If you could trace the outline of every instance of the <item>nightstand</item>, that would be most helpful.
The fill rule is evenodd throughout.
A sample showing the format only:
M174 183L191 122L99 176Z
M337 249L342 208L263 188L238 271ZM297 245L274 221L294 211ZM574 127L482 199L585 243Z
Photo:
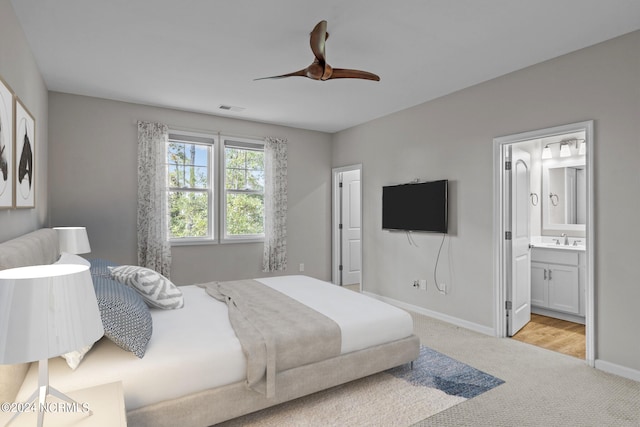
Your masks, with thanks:
M54 397L48 396L47 405L51 405L51 411L44 414L44 427L118 427L127 425L122 385L121 381L107 384L70 392L66 394L80 404L77 412L65 412L63 407L56 411L56 406L59 402L61 406L66 403L61 401ZM26 412L19 415L8 427L32 427L37 425L37 412ZM14 413L0 412L0 425L4 426ZM82 410L85 406L93 412L92 416Z

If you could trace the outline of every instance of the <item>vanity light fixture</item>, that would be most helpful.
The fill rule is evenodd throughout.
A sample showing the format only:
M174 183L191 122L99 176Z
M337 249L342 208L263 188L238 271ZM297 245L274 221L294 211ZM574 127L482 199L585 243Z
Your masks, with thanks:
M570 138L566 138L556 142L551 142L545 145L544 149L542 151L541 159L549 159L553 158L553 154L551 150L550 146L554 144L560 144L560 157L570 157L572 154L570 147L573 144L578 150L578 155L584 155L586 151L586 144L584 139Z

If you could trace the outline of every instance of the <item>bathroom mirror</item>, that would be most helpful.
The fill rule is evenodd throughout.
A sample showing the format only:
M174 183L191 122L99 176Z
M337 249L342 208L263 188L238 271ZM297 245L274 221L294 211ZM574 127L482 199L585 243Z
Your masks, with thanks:
M542 182L543 186L542 203L543 228L548 230L561 231L585 231L587 206L586 175L584 159L567 159L567 160L543 163L542 172Z

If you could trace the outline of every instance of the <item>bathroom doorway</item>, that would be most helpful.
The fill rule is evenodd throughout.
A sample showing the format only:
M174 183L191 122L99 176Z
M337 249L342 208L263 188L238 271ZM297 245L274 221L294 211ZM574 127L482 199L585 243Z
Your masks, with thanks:
M570 330L584 324L584 358L591 367L595 361L594 349L593 220L593 187L592 182L593 160L593 122L589 121L494 138L494 256L496 292L496 336L503 337L530 335L536 339L520 339L543 347L547 340L539 335L549 326L553 334L564 334L564 328Z

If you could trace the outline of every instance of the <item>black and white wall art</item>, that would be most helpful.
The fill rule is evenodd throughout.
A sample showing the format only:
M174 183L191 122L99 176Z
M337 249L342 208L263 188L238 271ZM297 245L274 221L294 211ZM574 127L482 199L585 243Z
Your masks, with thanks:
M14 189L13 182L14 178L13 167L13 156L14 146L13 139L14 117L14 95L8 86L0 76L0 209L12 208L14 204Z
M35 181L37 173L35 167L35 150L36 146L35 123L35 119L22 103L19 98L16 98L15 109L15 206L18 208L31 208L35 207Z

